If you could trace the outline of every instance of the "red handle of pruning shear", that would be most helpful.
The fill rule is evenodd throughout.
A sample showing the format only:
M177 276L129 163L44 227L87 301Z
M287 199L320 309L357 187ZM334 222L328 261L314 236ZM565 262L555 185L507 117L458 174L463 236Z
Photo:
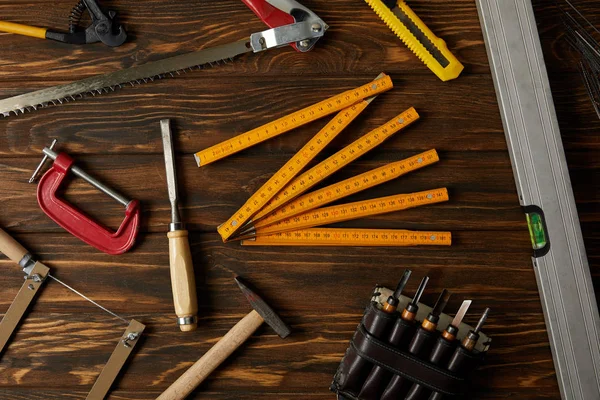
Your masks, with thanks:
M283 11L272 5L265 0L242 0L261 20L271 28L274 28L295 23L295 18L291 15Z
M291 24L296 22L294 17L286 12L283 11L264 0L242 0L265 24L271 28L274 28ZM298 50L295 43L292 43L291 46Z

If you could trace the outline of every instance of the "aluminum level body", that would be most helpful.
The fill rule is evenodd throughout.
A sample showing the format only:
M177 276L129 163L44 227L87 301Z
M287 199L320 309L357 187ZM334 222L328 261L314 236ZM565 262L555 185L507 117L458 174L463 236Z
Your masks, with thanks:
M531 0L476 0L481 22L521 205L525 208L538 207L543 211L549 245L544 252L535 254L533 262L562 398L570 400L600 400L600 319L565 156Z

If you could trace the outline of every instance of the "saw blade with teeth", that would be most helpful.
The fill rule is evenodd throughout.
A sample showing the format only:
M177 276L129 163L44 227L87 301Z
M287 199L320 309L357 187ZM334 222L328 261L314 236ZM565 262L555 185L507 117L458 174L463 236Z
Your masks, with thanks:
M209 48L152 62L122 70L40 90L0 100L0 117L7 117L12 114L17 115L40 108L74 101L88 95L94 96L105 93L111 92L128 84L132 86L168 77L173 77L192 70L219 65L232 61L235 57L253 50L249 39Z

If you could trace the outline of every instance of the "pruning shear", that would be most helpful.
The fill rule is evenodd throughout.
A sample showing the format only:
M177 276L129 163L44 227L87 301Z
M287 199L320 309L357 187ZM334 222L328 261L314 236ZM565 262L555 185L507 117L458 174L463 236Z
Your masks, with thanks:
M77 4L72 10L69 17L69 32L65 32L53 31L47 28L37 27L9 22L0 21L0 32L6 32L39 38L48 39L70 44L84 44L101 42L108 46L114 47L122 45L126 41L127 35L122 25L116 22L116 12L112 11L104 12L95 0L79 0ZM92 22L86 29L81 29L79 23L85 11L89 12Z

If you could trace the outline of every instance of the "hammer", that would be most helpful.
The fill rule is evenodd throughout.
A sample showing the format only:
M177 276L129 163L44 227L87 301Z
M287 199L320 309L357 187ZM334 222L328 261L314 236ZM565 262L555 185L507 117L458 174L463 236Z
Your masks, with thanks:
M272 327L281 338L285 338L291 333L290 329L267 303L240 277L235 277L236 282L254 309L241 320L166 390L155 400L180 400L185 398L198 386L224 361L239 347L265 322Z

